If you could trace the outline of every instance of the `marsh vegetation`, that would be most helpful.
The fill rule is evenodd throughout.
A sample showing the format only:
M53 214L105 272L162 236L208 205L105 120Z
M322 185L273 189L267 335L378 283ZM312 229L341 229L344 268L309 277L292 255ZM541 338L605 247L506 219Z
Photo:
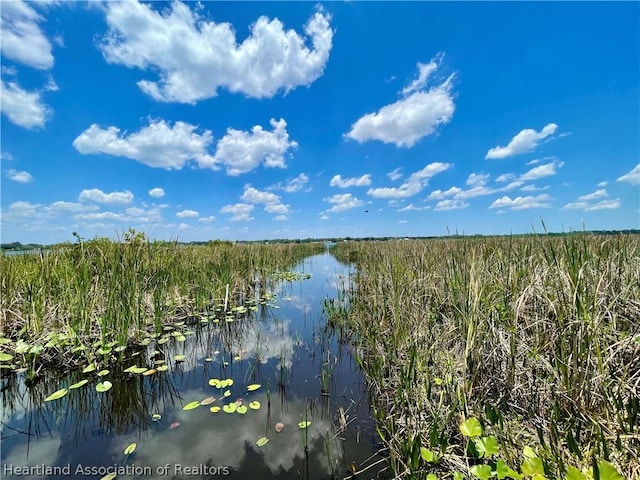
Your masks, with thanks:
M379 433L391 450L390 463L398 478L434 478L640 479L640 237L629 235L603 236L586 234L557 237L540 236L338 243L334 252L340 260L357 264L356 285L345 289L343 298L328 302L333 324L358 346L360 364L369 384Z

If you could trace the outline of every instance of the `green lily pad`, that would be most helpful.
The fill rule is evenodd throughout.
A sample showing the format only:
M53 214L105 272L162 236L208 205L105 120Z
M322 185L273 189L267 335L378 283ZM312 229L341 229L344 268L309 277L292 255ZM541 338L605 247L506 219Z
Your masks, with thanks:
M63 388L53 393L44 399L45 402L59 399L63 397L67 394L68 390L67 388Z
M310 421L302 421L298 423L299 428L302 429L306 429L311 423Z
M132 443L126 447L124 451L125 456L126 455L129 455L135 451L137 445L136 443Z
M237 407L236 403L231 403L223 406L223 411L226 413L233 413L236 411Z
M127 373L132 373L139 374L143 373L148 370L147 369L146 367L138 367L134 365L134 366L129 367L123 371Z
M97 392L103 393L107 391L112 388L112 383L108 381L104 381L97 384L95 388Z
M191 410L197 408L200 404L200 402L198 401L194 401L187 404L183 407L183 410Z
M248 385L247 388L248 391L254 391L260 388L262 386L259 384L250 384L252 385Z
M476 437L482 435L482 428L478 419L474 417L468 419L460 424L460 430L463 436L470 437Z
M161 419L162 418L160 414L156 413L152 415L152 419L153 421L157 421Z
M109 374L111 372L107 369L104 369L97 373L97 376L104 376Z
M218 413L221 409L221 407L217 406L213 406L215 407L210 407L210 412L214 413Z
M177 356L176 354L174 358L176 362L180 362L184 361L186 357L182 354L178 354Z
M160 372L168 370L168 365L161 365L156 368L156 369L159 373Z
M253 401L249 403L249 408L254 409L252 410L257 410L259 409L261 405L260 402L257 401Z
M261 437L256 441L256 445L259 447L261 447L265 445L269 442L269 439L266 437Z
M248 409L247 406L243 405L239 405L241 406L237 406L236 411L238 413L243 415L247 413Z
M226 390L223 395L224 397L228 397L231 396L232 393L231 390Z
M86 380L82 380L70 386L69 385L69 389L76 389L81 387L88 383L88 380L84 379Z

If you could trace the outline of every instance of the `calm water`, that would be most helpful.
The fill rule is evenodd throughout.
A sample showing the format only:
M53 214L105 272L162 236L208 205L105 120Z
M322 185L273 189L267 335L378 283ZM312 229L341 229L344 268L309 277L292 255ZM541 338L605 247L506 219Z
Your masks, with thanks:
M270 306L261 306L258 311L232 322L201 323L199 319L183 328L194 332L183 343L173 340L163 345L150 345L147 351L110 367L111 372L99 380L111 380L114 388L104 393L96 393L97 375L78 372L58 379L51 375L28 388L20 374L2 378L1 478L63 478L76 477L101 478L108 473L118 473L117 478L152 478L315 479L348 478L353 463L358 471L380 460L376 453L378 444L365 385L349 346L340 344L326 328L321 304L326 297L336 297L340 285L349 281L349 269L327 253L307 258L295 271L312 273L311 279L278 284ZM261 408L243 414L212 413L209 407L226 405L240 398L245 405L258 400ZM153 367L153 361L165 359L170 370L146 376L121 372L130 365ZM86 377L91 382L56 401L43 402L45 397ZM208 385L211 378L233 379L234 385L222 390ZM185 412L184 405L213 396L215 402ZM357 476L361 479L377 478L377 466ZM129 457L122 452L133 441L138 446ZM260 448L255 442L265 435L270 441ZM261 384L257 391L247 392L248 384ZM175 362L175 354L185 354L185 362ZM299 429L298 422L311 421L309 428ZM285 424L280 434L275 431L276 422ZM159 421L153 421L152 414L161 414Z

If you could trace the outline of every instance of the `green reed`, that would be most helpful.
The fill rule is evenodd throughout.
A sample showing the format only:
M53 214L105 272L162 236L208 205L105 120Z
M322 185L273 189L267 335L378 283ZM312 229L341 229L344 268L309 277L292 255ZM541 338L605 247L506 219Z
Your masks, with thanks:
M404 478L423 478L438 472L446 479L480 461L461 436L459 426L463 418L478 417L500 446L500 458L517 469L522 463L524 446L537 445L547 478L563 478L570 467L587 468L600 460L612 462L630 478L640 478L640 444L638 405L640 387L640 237L575 234L557 237L547 236L442 239L423 241L343 242L333 249L338 259L357 262L356 288L350 293L348 314L339 314L332 320L353 331L363 354L359 360L372 388L379 432L392 451L391 466ZM419 445L438 453L438 462L419 460Z

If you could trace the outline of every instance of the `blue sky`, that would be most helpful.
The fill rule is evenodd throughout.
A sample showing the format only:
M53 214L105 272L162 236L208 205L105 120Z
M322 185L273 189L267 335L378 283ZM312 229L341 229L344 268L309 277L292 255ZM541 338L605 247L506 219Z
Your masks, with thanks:
M640 228L640 4L636 2L435 3L339 2L234 3L42 2L2 1L1 241L50 243L71 240L73 230L84 237L115 236L132 226L153 238L182 240L445 235L448 231L469 234L527 233L541 228L541 218L550 231Z

